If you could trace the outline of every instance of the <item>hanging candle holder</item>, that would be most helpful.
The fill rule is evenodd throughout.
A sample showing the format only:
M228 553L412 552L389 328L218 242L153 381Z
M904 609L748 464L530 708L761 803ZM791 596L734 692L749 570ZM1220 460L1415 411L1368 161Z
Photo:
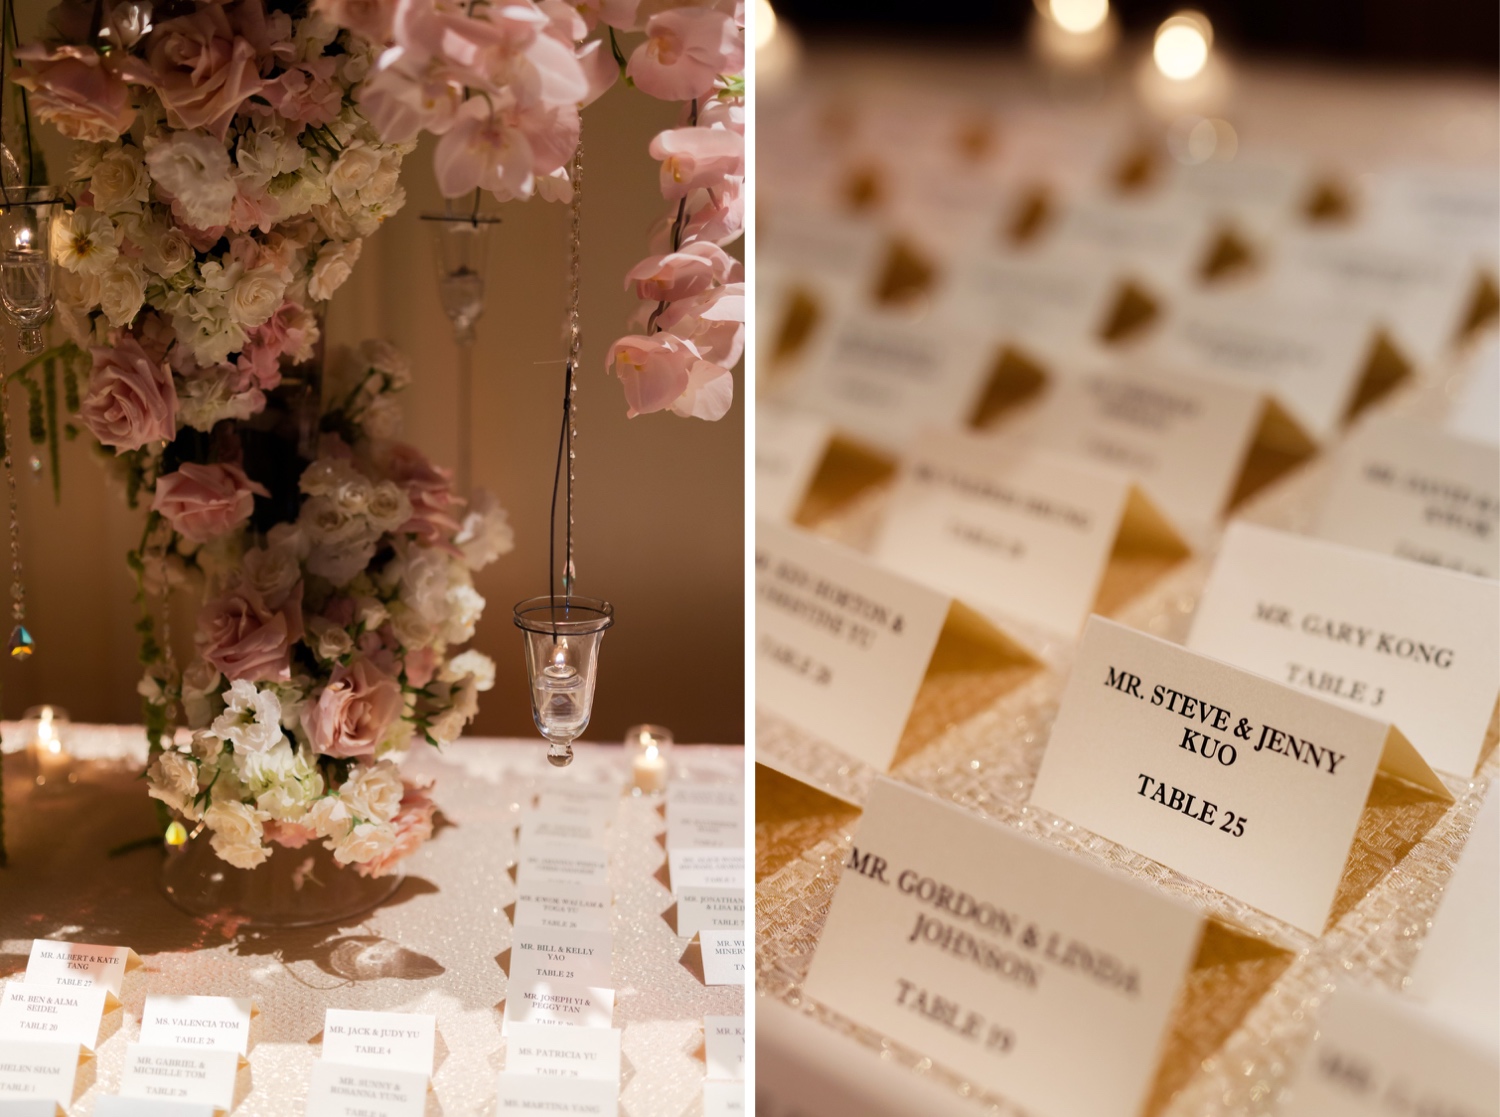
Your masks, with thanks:
M41 352L44 346L43 329L53 315L55 302L50 252L51 230L54 217L62 203L56 191L50 186L6 186L0 193L0 305L18 331L19 348L29 356Z
M608 602L594 598L545 596L528 599L514 606L515 623L523 632L534 720L539 731L549 743L547 758L553 766L562 767L572 762L572 743L584 732L590 720L602 634L613 624L613 608Z

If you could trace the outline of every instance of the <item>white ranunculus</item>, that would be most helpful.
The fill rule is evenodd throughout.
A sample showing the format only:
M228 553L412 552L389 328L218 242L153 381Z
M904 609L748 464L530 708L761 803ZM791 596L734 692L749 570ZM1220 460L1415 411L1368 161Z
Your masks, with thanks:
M281 305L287 284L285 274L274 265L262 265L246 272L239 278L228 298L227 305L231 318L247 328L253 328L266 322Z
M161 801L171 809L182 812L198 793L198 764L188 756L171 749L159 752L148 769L147 775L149 796Z
M448 662L444 677L453 681L459 681L467 677L473 677L477 691L488 691L494 687L496 672L496 665L490 657L476 649L471 649L453 658Z
M373 764L363 764L353 770L349 778L339 789L339 794L355 817L367 821L388 822L398 813L404 789L399 769L392 761L380 761Z
M345 148L328 172L328 183L335 197L344 202L357 198L361 191L369 187L382 165L381 154L362 141L356 140Z
M243 802L217 801L204 812L203 819L212 833L211 844L216 853L224 860L238 868L248 869L255 868L266 860L270 852L263 844L264 834L262 813Z
M79 207L71 213L64 211L54 215L51 231L51 250L54 261L65 269L100 277L118 258L118 231L108 216L90 207Z
M243 567L247 581L262 597L268 608L279 609L302 576L300 564L295 546L283 543L261 548L253 548L246 551L243 557Z
M326 618L314 615L307 618L305 622L310 644L317 656L328 661L338 660L353 651L353 638L345 628Z
M384 532L394 531L412 517L412 506L404 490L393 481L382 481L373 488L370 498L367 513L372 523Z
M146 285L144 271L139 261L128 257L120 257L100 276L99 289L99 299L101 308L111 324L116 327L122 327L131 323L139 312L144 301Z
M481 488L473 496L459 532L454 540L470 570L480 570L514 549L514 532L508 521L508 514L493 494Z
M149 197L150 181L139 148L121 145L108 153L93 166L90 178L90 187L94 207L106 213L137 212Z
M326 245L319 251L308 286L309 295L315 300L326 301L339 289L348 278L361 253L362 241L356 239L341 243L334 242Z
M205 229L228 224L237 190L228 153L222 143L206 133L194 131L176 131L151 146L145 157L146 165L154 182L179 202L184 217L196 228Z
M237 145L235 159L240 175L255 186L263 188L277 177L298 172L306 160L306 152L294 137L285 136L279 126L260 126L242 136Z
M331 838L338 842L348 832L352 819L347 806L340 798L334 795L325 795L314 800L302 820L302 824L314 830L320 837Z
M394 828L388 823L370 823L366 822L354 827L334 848L334 858L341 864L364 863L382 856L394 846L396 836Z

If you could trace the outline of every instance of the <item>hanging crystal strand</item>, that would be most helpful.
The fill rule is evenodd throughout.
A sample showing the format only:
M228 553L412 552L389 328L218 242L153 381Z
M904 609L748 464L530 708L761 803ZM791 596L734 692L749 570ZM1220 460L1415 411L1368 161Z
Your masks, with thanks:
M581 134L573 157L570 172L573 193L571 204L571 234L569 276L569 350L567 370L570 396L567 441L567 483L566 502L567 524L565 555L564 595L571 595L576 577L573 546L574 509L573 504L576 456L576 402L578 386L576 373L581 345L580 317L581 261L581 223L583 147Z
M9 416L8 387L5 383L3 349L0 349L0 435L4 440L3 468L6 476L10 517L10 546L12 569L12 583L11 590L14 627L9 639L8 650L13 658L21 660L29 658L33 651L33 638L25 626L25 594L23 582L18 509L17 483L13 466L13 438Z

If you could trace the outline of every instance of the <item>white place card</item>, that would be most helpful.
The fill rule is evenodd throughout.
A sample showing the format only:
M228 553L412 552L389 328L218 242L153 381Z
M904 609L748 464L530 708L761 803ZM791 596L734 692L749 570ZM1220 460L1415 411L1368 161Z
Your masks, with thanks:
M324 1061L350 1066L366 1066L431 1075L435 1056L436 1022L435 1015L331 1009L325 1011L322 1051Z
M508 1028L505 1073L562 1078L577 1078L618 1082L621 1071L621 1031L615 1028L561 1028L544 1025L513 1024Z
M706 929L713 930L743 929L745 925L745 898L743 888L699 888L678 886L674 892L677 908L677 934L681 937L690 937Z
M575 1026L607 1029L611 1026L615 991L611 988L575 986L564 983L533 983L525 986L509 981L502 1030L506 1035L513 1024L532 1024L552 1026Z
M1018 343L1023 350L1039 344L1043 350L1074 347L1086 339L1099 339L1121 286L1118 268L1099 265L1098 257L1057 252L1003 252L986 249L955 261L941 297L950 301L958 314L983 322L995 337Z
M585 812L568 812L537 809L522 814L518 827L517 844L524 849L536 844L546 845L568 843L598 846L604 846L607 841L607 825L595 815Z
M81 1044L69 1043L0 1040L0 1099L43 1099L67 1107L71 1106L82 1053Z
M103 986L74 988L10 981L0 995L0 1040L34 1041L78 1045L89 1051L95 1047L108 993Z
M1491 1051L1500 1046L1500 953L1495 948L1500 939L1500 821L1500 791L1493 780L1456 867L1445 888L1431 926L1413 966L1406 991L1429 1006L1434 1015L1469 1032Z
M523 986L538 983L559 983L598 987L610 987L612 938L609 932L584 931L522 926L517 925L512 936L510 980Z
M704 930L699 934L704 974L705 985L742 985L746 984L747 964L746 933L742 930Z
M47 1099L23 1099L0 1096L0 1117L65 1117L65 1110L60 1103ZM202 1117L214 1117L212 1110L208 1110ZM145 1115L141 1117L157 1117L156 1114ZM102 1113L107 1111L96 1109L95 1113Z
M740 1082L706 1081L703 1085L703 1107L704 1117L742 1117L749 1112L747 1105L747 1092L745 1084Z
M833 426L825 418L784 408L762 405L757 409L755 443L755 503L757 516L788 521L794 517L809 489L833 438Z
M665 805L668 817L675 811L691 811L697 808L738 810L743 811L745 800L745 789L741 782L702 782L676 781L669 784L666 790Z
M745 853L743 847L699 849L684 848L668 849L668 864L673 892L686 888L742 888L745 877Z
M873 290L886 244L885 234L874 224L853 219L830 210L780 206L758 234L757 254L789 280L809 279L847 298Z
M1048 1117L1136 1117L1147 1095L1175 999L1195 954L1204 924L1199 913L1153 889L901 784L882 778L872 788L804 986L806 995L935 1059L968 1079ZM1069 1064L1087 1068L1087 1073L1059 1072L1064 1052Z
M889 569L939 589L973 606L995 610L1041 628L1071 636L1080 628L1094 603L1111 554L1124 536L1153 544L1161 552L1187 553L1181 538L1138 487L1116 474L1048 453L1016 451L994 438L930 430L911 443L874 547L874 557Z
M26 983L35 985L50 984L78 987L101 986L118 998L126 972L141 967L141 961L134 951L127 947L62 942L37 938L32 945L25 976Z
M203 1049L230 1049L244 1055L248 1053L250 1027L254 1009L251 1000L214 996L155 996L147 996L142 1016L139 1042L145 1046L160 1047L182 1046Z
M743 1081L745 1077L745 1052L746 1036L744 1016L706 1016L704 1025L705 1041L706 1076L709 1080Z
M1380 416L1369 419L1339 450L1314 533L1333 541L1488 578L1500 578L1500 447L1456 438L1401 416Z
M882 771L891 761L952 604L945 595L878 567L850 550L759 520L755 537L757 703Z
M1318 1034L1290 1088L1290 1098L1283 1110L1284 1117L1411 1117L1428 1114L1445 1117L1500 1117L1500 1063L1494 1048L1485 1049L1468 1037L1448 1029L1416 1007L1385 990L1367 989L1345 982L1332 996L1318 1021Z
M120 1095L151 1100L206 1105L226 1111L232 1109L241 1057L236 1051L226 1049L194 1051L179 1047L159 1048L129 1043L119 1088Z
M954 427L963 425L974 414L1000 354L1000 343L933 317L920 321L863 311L848 313L830 325L822 341L807 356L805 368L794 388L793 403L886 452L898 452L915 432L926 426Z
M95 1099L94 1117L220 1117L220 1110L210 1104L167 1102L161 1100L111 1095L100 1095ZM0 1117L8 1117L4 1110L0 1107Z
M1200 211L1186 210L1179 206L1095 196L1069 199L1053 228L1045 234L1042 249L1093 259L1095 269L1139 275L1168 291L1195 281L1212 248L1213 221Z
M686 806L668 809L666 839L668 848L689 848L740 847L744 845L745 821L743 804L731 806Z
M1310 451L1312 443L1287 414L1262 391L1249 386L1184 374L1141 361L1088 370L1056 380L1026 425L1039 447L1084 459L1135 478L1173 523L1198 530L1215 522L1229 505L1252 449L1261 441Z
M513 927L524 926L573 930L609 931L611 926L611 891L606 885L543 882L518 885L518 896L512 919Z
M348 1066L320 1060L314 1063L306 1108L307 1117L421 1117L426 1111L428 1076L417 1072L361 1066Z
M1375 774L1382 769L1448 800L1452 797L1406 739L1390 724L1095 616L1085 629L1032 795L1031 803L1191 876L1317 936L1323 932Z
M1244 523L1228 528L1187 639L1187 647L1397 725L1434 769L1465 776L1473 775L1500 687L1500 583Z
M1469 371L1462 388L1450 407L1446 424L1447 433L1457 437L1494 446L1500 443L1500 335L1492 332L1469 357Z
M572 1117L618 1117L618 1082L582 1078L560 1078L552 1076L507 1073L497 1075L497 1114L518 1117L525 1115L566 1113Z
M612 784L570 784L544 785L537 795L536 810L563 815L583 815L605 825L612 823L618 812L622 788Z
M529 885L545 882L608 885L608 850L602 847L573 844L536 842L517 850L517 885Z

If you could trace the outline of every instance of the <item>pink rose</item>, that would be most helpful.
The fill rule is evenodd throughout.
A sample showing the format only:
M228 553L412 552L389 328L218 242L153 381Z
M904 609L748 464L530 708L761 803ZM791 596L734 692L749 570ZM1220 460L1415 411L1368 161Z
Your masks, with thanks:
M229 680L272 681L284 682L290 679L290 649L303 635L301 606L303 586L299 581L277 610L270 609L257 591L247 583L241 582L218 597L207 601L199 614L197 641L200 654Z
M429 546L446 545L451 548L451 542L461 526L455 513L458 502L451 489L451 471L435 466L413 447L398 443L391 447L386 465L388 477L402 486L412 506L413 515L397 530L415 535Z
M367 861L355 864L356 871L367 878L388 875L399 862L407 857L432 837L435 805L422 787L407 782L398 812L391 824L395 831L395 840L386 852Z
M249 40L236 35L222 6L210 4L158 25L152 35L148 59L152 74L151 83L162 99L170 125L182 129L203 129L222 141L235 115L248 98L260 92L265 84L259 76L256 47Z
M326 125L336 119L342 108L343 90L334 80L338 60L333 57L325 56L291 66L274 81L265 85L261 93L282 116L297 123L316 126Z
M329 682L320 693L315 704L303 713L303 723L315 752L337 758L371 757L389 728L399 719L403 709L403 698L399 683L361 656L347 666L335 667Z
M744 69L744 35L731 16L703 8L681 7L653 15L646 24L646 40L633 51L627 65L626 74L643 92L660 99L676 101L702 97L712 90L719 76L738 73Z
M116 335L114 346L92 348L93 363L88 385L78 413L80 419L100 443L114 448L117 453L138 449L150 442L173 439L176 429L177 398L171 371L163 361L152 360L135 338L123 333Z
M686 197L692 190L719 187L730 177L742 178L745 170L744 135L720 128L688 127L668 130L660 133L652 140L649 150L651 157L661 161L660 182L663 195L669 201Z
M738 361L743 351L745 326L745 299L743 282L713 288L699 295L670 304L657 319L660 327L692 343L703 359L728 368Z
M404 670L408 685L420 689L426 686L435 675L438 661L435 649L431 646L408 652L404 660Z
M627 416L631 418L669 408L688 388L693 365L701 359L691 344L669 333L650 335L631 335L618 339L609 350L607 365L622 381L628 404Z
M314 0L313 9L334 24L347 29L377 45L387 44L391 41L397 4L392 0Z
M67 45L50 48L37 44L16 51L16 57L26 63L14 81L33 93L31 104L40 119L55 126L66 137L89 142L112 142L130 127L136 116L127 84L117 69L94 49Z
M626 288L634 285L637 297L651 302L673 302L699 294L714 286L739 277L739 264L719 246L709 243L693 243L673 252L646 258L627 273Z
M266 843L275 843L290 849L301 848L318 836L317 831L312 828L293 822L272 819L263 823L263 836Z
M238 465L221 463L204 465L187 462L158 480L152 508L166 517L176 531L194 542L205 543L227 533L248 520L253 511L255 495L267 497L271 494L261 485L252 481Z

